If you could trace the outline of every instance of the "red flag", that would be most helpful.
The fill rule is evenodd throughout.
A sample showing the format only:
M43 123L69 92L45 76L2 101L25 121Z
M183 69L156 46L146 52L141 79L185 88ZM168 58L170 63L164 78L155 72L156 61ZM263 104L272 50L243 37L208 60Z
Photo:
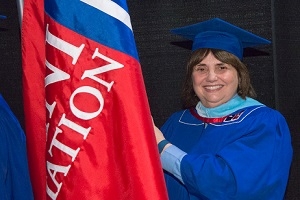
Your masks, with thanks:
M46 174L47 178L46 195L50 199L167 199L167 195L153 130L151 116L140 66L137 54L126 3L124 0L118 1L84 0L79 1L67 0L45 0L45 25L42 33L46 35L46 41L41 48L31 49L38 52L45 51L45 61L38 71L41 72L36 76L44 76L45 80L41 89L33 94L43 96L45 104L43 106L47 110L45 123L41 122L41 126L46 124L47 130L46 158ZM25 61L28 53L29 49L23 49L23 58ZM36 103L28 98L27 103ZM41 91L45 89L45 97ZM28 136L29 141L33 136ZM37 152L30 151L33 155ZM37 32L37 28L31 31ZM35 15L34 11L31 15Z
M45 163L46 137L46 120L44 79L45 77L45 50L44 52L45 44L44 17L44 1L29 0L25 0L24 4L21 40L22 44L22 54L23 76L23 92L25 123L25 131L27 138L27 147L30 175L35 199L42 200L46 199L46 167Z

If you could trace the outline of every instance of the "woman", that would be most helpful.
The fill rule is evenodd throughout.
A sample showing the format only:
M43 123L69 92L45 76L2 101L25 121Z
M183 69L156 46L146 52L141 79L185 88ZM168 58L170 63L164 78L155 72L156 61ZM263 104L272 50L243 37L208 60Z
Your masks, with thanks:
M187 109L177 112L170 117L160 130L154 127L162 164L165 174L165 179L170 200L201 199L273 199L283 199L287 183L292 157L291 139L287 124L283 116L278 112L253 99L255 97L255 93L251 85L248 71L245 65L241 62L244 47L260 44L268 44L268 41L217 18L208 21L174 30L174 32L193 40L193 51L187 66L187 73L184 88L184 98Z

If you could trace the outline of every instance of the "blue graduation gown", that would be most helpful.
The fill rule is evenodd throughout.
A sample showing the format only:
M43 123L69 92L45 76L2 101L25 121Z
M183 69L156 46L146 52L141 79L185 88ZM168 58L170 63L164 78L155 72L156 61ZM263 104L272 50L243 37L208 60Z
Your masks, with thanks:
M18 121L1 95L0 96L0 200L29 200L33 199L33 196L31 184L29 176L26 149L26 142L24 133Z
M272 200L283 199L287 183L292 157L292 150L290 134L287 124L283 116L277 111L262 105L258 105L240 109L225 117L219 122L209 122L205 123L197 113L195 109L179 111L170 117L161 129L166 139L174 145L187 153L182 159L180 163L180 170L183 183L178 180L171 174L165 171L165 178L170 200L227 199L235 199L242 200L253 199Z

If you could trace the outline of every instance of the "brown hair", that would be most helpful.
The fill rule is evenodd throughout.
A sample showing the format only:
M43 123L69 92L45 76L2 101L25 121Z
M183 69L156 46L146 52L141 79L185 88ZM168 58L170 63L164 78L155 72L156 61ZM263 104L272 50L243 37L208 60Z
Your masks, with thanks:
M199 98L196 95L193 89L192 76L194 66L201 62L210 52L220 61L233 66L237 71L239 80L239 84L237 90L237 94L245 100L246 96L254 98L257 96L250 82L250 76L247 67L243 64L239 58L232 54L222 50L210 49L198 49L192 53L187 65L186 75L183 87L182 97L183 103L184 108L188 108L194 106L199 102Z

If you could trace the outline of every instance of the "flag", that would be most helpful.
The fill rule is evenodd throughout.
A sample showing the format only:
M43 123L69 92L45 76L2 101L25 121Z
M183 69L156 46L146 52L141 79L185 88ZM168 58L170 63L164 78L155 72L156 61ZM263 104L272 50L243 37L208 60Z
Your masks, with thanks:
M21 31L22 60L23 76L23 96L24 108L25 128L25 132L27 139L27 147L29 170L35 199L42 200L46 200L46 166L45 162L46 144L46 119L44 79L45 77L45 50L44 52L45 44L44 17L44 1L26 0L24 3ZM18 5L23 5L21 1ZM22 13L20 9L19 14Z
M45 116L45 121L41 120L38 126L44 126L46 131L44 135L46 139L45 150L35 149L45 153L46 195L48 199L138 199L167 199L167 195L153 129L151 115L136 47L127 6L125 0L112 1L106 0L44 0L45 11L44 22L36 25L43 25L42 29L31 29L32 33L41 30L46 37L42 47L30 49L37 54L42 51L46 53L44 58L42 53L38 59L44 59L44 65L33 64L40 69L30 68L37 73L34 80L40 81L39 76L44 76L43 86L29 95L27 103L32 104L36 103L43 98L45 112L38 113ZM29 49L23 48L23 60L28 60L27 56ZM29 132L28 140L40 133ZM31 88L30 76L23 79L28 81L28 88ZM33 95L38 97L34 97L33 102L29 100ZM35 16L35 11L30 14ZM23 26L27 26L23 20ZM37 152L31 151L33 155Z

